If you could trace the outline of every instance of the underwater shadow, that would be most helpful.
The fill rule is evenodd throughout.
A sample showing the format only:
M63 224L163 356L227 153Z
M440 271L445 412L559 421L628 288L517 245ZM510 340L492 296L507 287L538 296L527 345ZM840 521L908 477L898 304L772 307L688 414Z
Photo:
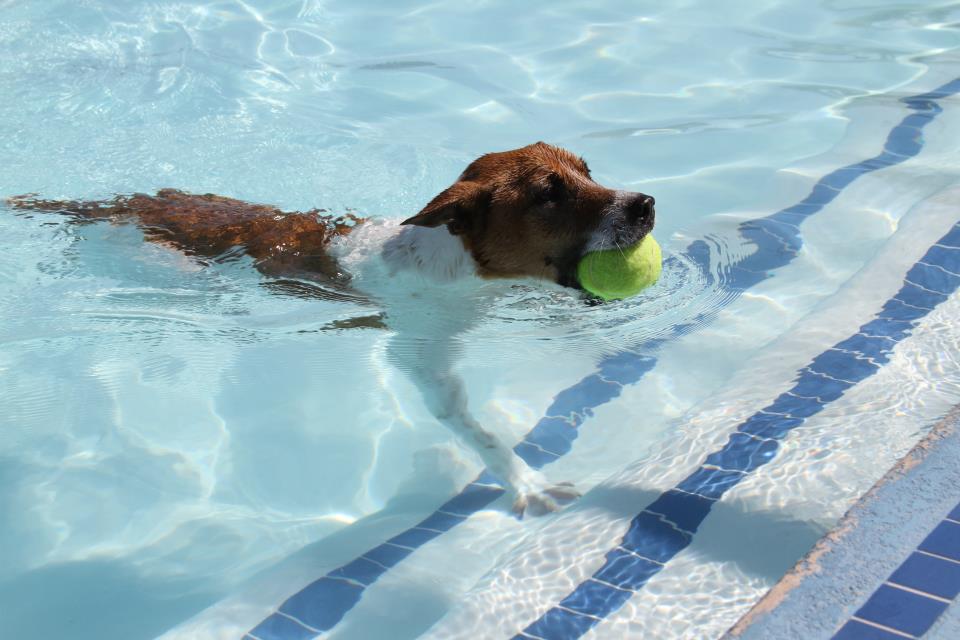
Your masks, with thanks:
M713 504L710 513L695 534L689 549L706 556L715 561L734 563L745 572L763 579L771 583L775 582L815 545L828 529L820 524L806 520L797 519L785 512L777 510L749 510L737 503L728 503L721 500ZM620 485L615 486L601 485L590 491L572 508L599 507L622 519L631 519L660 496L662 492ZM612 539L608 544L611 548L616 544Z

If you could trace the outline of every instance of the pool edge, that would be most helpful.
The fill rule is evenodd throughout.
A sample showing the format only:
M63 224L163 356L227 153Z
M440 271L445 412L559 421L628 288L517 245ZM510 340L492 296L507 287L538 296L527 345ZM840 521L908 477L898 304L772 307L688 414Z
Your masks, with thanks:
M831 638L857 611L960 501L960 419L959 403L939 420L921 440L874 484L845 514L833 529L826 534L734 625L722 636L723 640L760 640L770 638L802 637L808 639ZM926 635L934 638L939 625L957 614L958 603L955 599L951 606Z

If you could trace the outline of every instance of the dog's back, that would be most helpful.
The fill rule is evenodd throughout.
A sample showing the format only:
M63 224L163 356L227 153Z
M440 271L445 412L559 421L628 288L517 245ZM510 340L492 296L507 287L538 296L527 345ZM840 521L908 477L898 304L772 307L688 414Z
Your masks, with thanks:
M326 249L332 239L349 233L360 219L350 215L334 217L321 210L288 213L267 205L252 204L231 198L211 194L197 195L166 188L155 195L139 194L120 196L108 201L69 201L47 200L26 196L13 197L7 202L15 209L64 213L79 221L106 220L116 224L134 223L141 227L148 240L169 244L188 254L215 259L240 249L253 259L260 271L273 276L324 276L334 281L345 277Z

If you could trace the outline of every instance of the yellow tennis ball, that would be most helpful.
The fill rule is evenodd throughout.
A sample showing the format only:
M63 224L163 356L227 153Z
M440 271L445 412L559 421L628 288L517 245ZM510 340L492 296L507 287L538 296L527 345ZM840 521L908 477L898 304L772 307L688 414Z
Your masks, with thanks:
M662 271L662 256L660 246L649 233L641 242L622 250L616 249L591 252L585 255L579 263L577 273L581 286L589 292L605 300L623 299L634 295L656 282Z

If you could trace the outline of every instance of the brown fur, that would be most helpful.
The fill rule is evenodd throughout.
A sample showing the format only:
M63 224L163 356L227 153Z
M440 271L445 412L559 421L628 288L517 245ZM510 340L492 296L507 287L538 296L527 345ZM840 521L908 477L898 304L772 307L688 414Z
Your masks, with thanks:
M592 232L597 229L618 193L594 182L584 161L567 151L541 142L515 150L484 155L471 163L455 183L435 197L421 212L403 223L432 227L446 225L450 232L460 237L477 264L478 274L489 278L529 277L546 279L576 287L576 265ZM23 195L9 200L14 209L66 212L79 220L105 219L114 223L135 222L143 229L148 240L168 243L189 254L215 259L240 247L266 275L318 278L339 284L348 280L326 250L332 238L347 234L362 220L351 215L336 217L325 215L323 210L287 213L270 206L251 204L223 196L190 194L166 188L155 195L138 194L117 197L109 201L51 201ZM632 221L624 242L638 241L646 231ZM645 214L652 228L652 197L634 193L638 200L647 202Z
M142 228L148 240L169 244L189 254L209 258L218 258L239 247L255 260L258 269L267 274L277 276L321 275L333 280L345 278L326 250L331 239L348 233L361 220L351 215L336 217L324 215L322 209L300 213L287 213L270 206L245 203L239 200L210 194L194 195L171 189L163 189L155 195L138 194L117 197L110 201L88 202L43 200L28 196L20 196L10 199L10 205L18 209L62 212L83 220L107 220L116 224L135 222Z
M459 235L477 263L479 276L491 278L530 277L546 279L576 287L574 271L589 235L601 224L605 211L616 196L616 192L594 182L585 161L566 150L540 142L517 150L486 154L473 162L453 185L438 195L418 214L403 223L430 226L446 224L452 233Z

